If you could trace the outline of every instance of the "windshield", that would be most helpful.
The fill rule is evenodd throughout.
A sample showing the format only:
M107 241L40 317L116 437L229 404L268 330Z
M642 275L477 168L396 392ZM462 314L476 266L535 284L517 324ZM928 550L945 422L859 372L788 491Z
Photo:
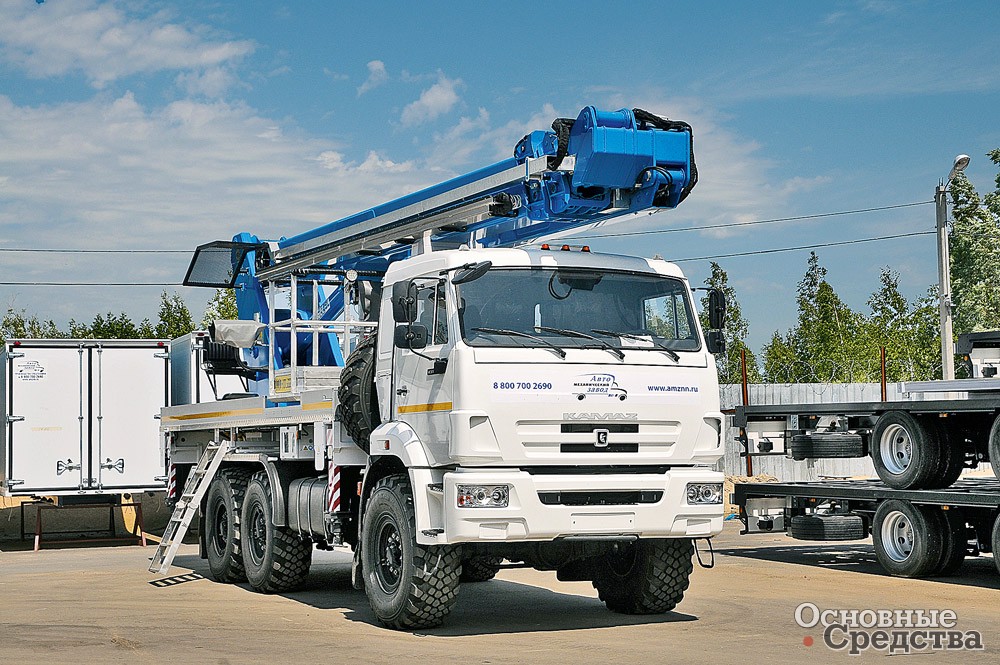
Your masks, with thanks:
M458 286L460 317L464 341L473 346L541 346L539 339L565 347L600 348L606 346L641 349L699 350L700 345L692 307L684 283L678 279L650 274L550 268L493 268L481 278Z

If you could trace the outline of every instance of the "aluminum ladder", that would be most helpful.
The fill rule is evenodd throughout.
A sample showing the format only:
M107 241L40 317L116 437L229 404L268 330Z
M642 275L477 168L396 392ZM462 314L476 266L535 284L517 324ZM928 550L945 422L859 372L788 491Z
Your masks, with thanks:
M231 442L212 442L206 448L196 467L192 470L185 484L184 490L164 531L162 539L152 557L148 571L161 574L167 572L200 505L202 499L231 447Z

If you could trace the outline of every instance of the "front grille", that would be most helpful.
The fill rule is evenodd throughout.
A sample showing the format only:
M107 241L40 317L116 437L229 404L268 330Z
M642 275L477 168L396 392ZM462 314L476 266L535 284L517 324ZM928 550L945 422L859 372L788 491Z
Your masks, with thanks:
M597 430L605 430L611 433L639 433L639 423L575 423L562 423L560 426L561 433L591 433Z
M647 491L575 491L553 492L538 492L539 499L545 505L590 506L632 505L657 503L663 496L663 491L645 490Z
M638 453L639 443L610 443L604 446L598 446L593 443L564 443L560 445L560 452L565 453Z

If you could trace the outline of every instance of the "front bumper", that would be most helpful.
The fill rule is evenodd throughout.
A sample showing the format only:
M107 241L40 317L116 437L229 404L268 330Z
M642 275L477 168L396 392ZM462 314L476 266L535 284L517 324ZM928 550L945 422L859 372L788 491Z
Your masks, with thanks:
M644 538L688 537L697 538L716 535L723 529L723 504L689 505L686 500L687 485L692 482L723 483L723 473L701 468L674 468L663 474L581 474L577 475L530 473L518 469L458 470L444 474L442 495L443 531L431 540L439 544L448 543L501 541L546 541L565 538L636 536ZM543 503L539 493L547 494L569 492L629 492L662 493L659 499L651 503L627 503L620 505L568 505ZM509 505L504 508L461 508L456 505L457 489L458 485L509 485Z

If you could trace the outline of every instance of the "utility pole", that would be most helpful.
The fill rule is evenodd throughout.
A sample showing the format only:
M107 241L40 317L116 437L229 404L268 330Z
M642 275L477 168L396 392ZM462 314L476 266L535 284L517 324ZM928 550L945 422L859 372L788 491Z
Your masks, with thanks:
M947 223L947 204L946 195L948 187L959 172L964 171L970 160L969 156L963 154L956 157L947 181L940 181L935 189L934 200L935 204L938 253L939 293L940 327L942 363L942 379L947 380L955 379L954 360L949 246Z

